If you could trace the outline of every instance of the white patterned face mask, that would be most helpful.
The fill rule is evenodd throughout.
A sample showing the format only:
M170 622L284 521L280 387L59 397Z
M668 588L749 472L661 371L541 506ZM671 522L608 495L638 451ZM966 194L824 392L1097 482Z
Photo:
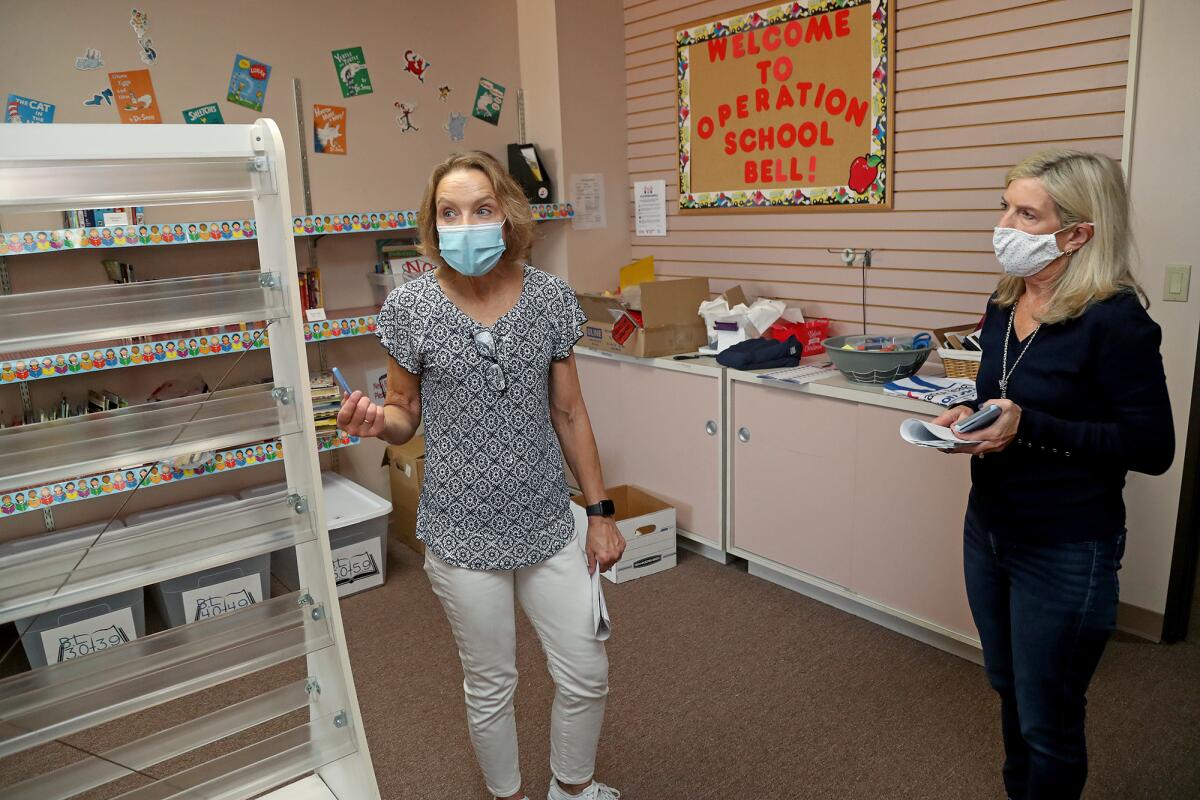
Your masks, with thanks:
M1065 253L1057 246L1056 235L1075 226L1069 225L1054 232L1045 234L1032 234L1012 228L995 227L993 237L993 245L996 257L1003 267L1006 274L1018 277L1029 277L1038 273Z

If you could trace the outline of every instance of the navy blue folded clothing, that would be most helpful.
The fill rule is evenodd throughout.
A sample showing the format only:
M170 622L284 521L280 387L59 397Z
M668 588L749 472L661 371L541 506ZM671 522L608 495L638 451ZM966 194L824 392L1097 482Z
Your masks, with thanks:
M721 352L717 357L718 364L732 369L747 370L792 367L799 365L803 347L794 335L785 342L772 339L753 339L738 343Z

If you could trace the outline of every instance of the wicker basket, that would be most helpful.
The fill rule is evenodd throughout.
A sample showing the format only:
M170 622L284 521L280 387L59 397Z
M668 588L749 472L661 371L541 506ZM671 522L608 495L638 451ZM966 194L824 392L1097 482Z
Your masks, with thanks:
M976 379L980 366L982 353L978 351L966 351L952 348L938 347L937 352L942 361L946 375L950 378L964 378L972 380Z
M934 329L933 333L941 346L937 350L938 356L942 360L946 376L952 378L964 378L972 380L976 380L980 366L982 353L978 351L968 351L946 346L946 333L966 333L976 330L977 325L970 325L949 328Z

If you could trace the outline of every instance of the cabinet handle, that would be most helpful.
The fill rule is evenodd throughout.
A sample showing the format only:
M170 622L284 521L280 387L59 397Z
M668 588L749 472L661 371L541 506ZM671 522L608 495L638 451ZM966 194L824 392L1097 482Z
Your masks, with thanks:
M737 435L738 439L743 443L748 443L750 440L750 429L746 427L742 427L738 429Z
M712 420L706 422L705 428L706 432L709 436L713 436L717 435L718 431L718 426L716 422Z

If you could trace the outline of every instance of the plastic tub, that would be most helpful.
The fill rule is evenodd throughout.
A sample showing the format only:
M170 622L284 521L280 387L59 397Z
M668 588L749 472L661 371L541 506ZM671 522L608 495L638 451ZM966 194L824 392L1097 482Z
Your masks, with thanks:
M833 336L822 342L830 361L849 379L859 383L882 384L908 377L916 373L928 358L933 348L931 343L913 349L911 336L859 336ZM854 348L861 347L872 349L842 349L847 344ZM889 346L896 349L883 349Z
M381 585L386 581L386 543L388 516L392 507L390 502L336 473L326 472L321 475L332 558L331 564L340 598ZM291 590L299 589L299 577L294 547L271 553L271 567L273 574ZM286 484L276 483L243 490L240 494L241 499L251 499L283 491Z
M207 569L161 582L151 588L151 598L164 620L172 627L212 618L262 601L270 596L270 554L262 555ZM128 526L157 521L180 513L218 507L237 500L233 495L221 495L129 515L125 522Z
M104 650L145 635L144 593L140 587L109 596L46 612L41 615L15 620L29 664L35 668ZM32 552L50 553L74 546L82 540L91 543L105 528L105 522L22 538L0 545L0 563L17 556L27 557ZM122 523L114 520L107 528L106 537L124 528Z

